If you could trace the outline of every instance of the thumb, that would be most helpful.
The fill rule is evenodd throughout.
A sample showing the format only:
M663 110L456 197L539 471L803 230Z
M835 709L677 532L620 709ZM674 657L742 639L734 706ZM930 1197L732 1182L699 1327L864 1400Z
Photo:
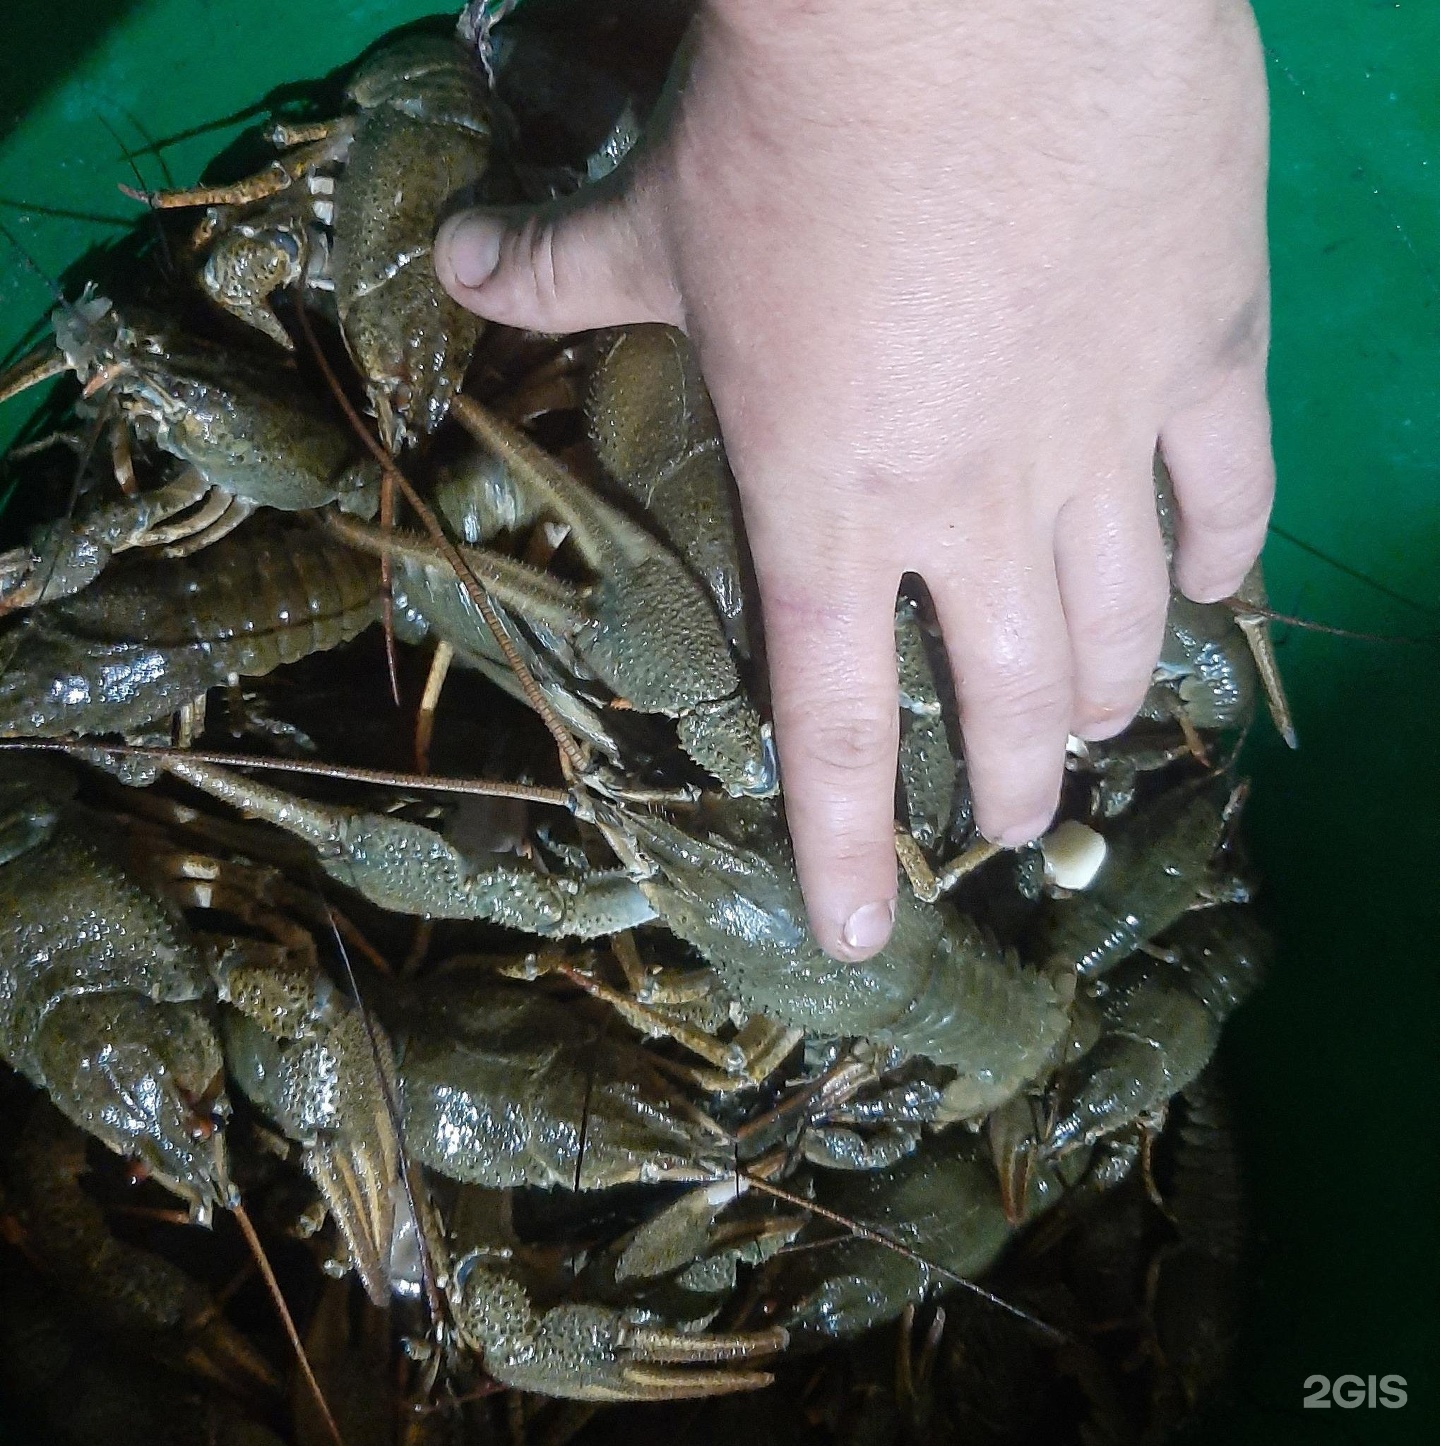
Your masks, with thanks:
M435 271L447 291L460 305L494 322L541 332L562 333L642 321L682 323L680 296L659 231L634 188L527 210L470 210L448 218L440 228L435 241Z

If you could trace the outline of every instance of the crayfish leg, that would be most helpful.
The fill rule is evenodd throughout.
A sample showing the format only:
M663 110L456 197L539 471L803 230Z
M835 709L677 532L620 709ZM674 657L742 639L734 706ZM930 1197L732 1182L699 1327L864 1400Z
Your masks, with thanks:
M184 209L203 206L246 206L281 193L309 173L323 166L343 160L353 133L353 123L347 119L309 128L315 137L292 149L260 171L228 185L205 186L148 192L124 185L119 187L122 193L155 209Z

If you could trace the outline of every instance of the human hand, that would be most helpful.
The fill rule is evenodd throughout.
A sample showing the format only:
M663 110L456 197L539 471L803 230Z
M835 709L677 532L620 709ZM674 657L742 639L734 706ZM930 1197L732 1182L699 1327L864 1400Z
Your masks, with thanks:
M1267 401L1266 97L1261 54L1247 0L917 0L880 7L835 0L706 0L690 37L689 68L667 123L632 155L620 185L574 207L507 222L477 212L451 219L437 237L436 270L457 300L495 322L559 332L652 319L682 326L695 341L737 481L764 614L778 749L798 871L819 943L839 959L863 959L885 943L896 893L893 818L898 716L891 610L902 573L920 573L930 589L953 668L978 826L992 840L1017 844L1043 832L1057 804L1067 733L1099 739L1120 731L1140 704L1160 649L1168 586L1150 475L1157 440L1173 475L1179 513L1175 579L1191 598L1214 601L1235 590L1262 545L1273 488Z

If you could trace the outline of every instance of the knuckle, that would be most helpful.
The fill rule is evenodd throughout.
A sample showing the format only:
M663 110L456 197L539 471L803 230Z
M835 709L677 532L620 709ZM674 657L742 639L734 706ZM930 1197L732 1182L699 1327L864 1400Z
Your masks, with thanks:
M553 307L560 301L562 280L558 270L555 229L553 225L530 221L527 225L526 248L528 259L527 270L534 287L535 300L543 307Z
M797 841L797 859L802 861L802 873L809 879L823 882L826 893L876 894L883 891L894 874L894 853L890 835L886 833L877 839L851 828L829 830L820 838L811 840L808 850Z
M546 303L549 288L553 285L553 277L549 274L543 230L534 218L527 218L516 227L505 232L501 241L500 260L493 277L486 285L487 303L505 312L529 313Z
M1196 597L1195 586L1237 585L1259 555L1264 543L1266 532L1265 518L1246 527L1181 529L1177 541L1175 575L1181 590L1191 597Z
M1054 670L1041 671L1027 668L993 666L979 671L968 688L962 689L962 709L966 725L971 728L980 725L1022 737L1051 731L1056 720L1068 718L1071 709L1072 683L1067 673Z
M1116 606L1072 629L1076 671L1073 719L1089 726L1117 723L1122 726L1139 709L1163 645L1168 596L1168 586L1157 604L1148 602Z
M1230 530L1235 534L1250 537L1262 536L1268 525L1274 499L1274 483L1273 470L1267 467L1265 474L1259 481L1239 489L1231 500L1228 513Z
M1274 494L1273 475L1269 468L1254 467L1219 477L1180 502L1181 535L1203 532L1222 539L1228 537L1248 537L1263 530L1268 521Z
M1162 586L1155 596L1129 594L1112 596L1097 610L1072 623L1071 636L1078 656L1090 660L1088 672L1133 674L1148 655L1143 670L1147 672L1161 648L1168 595Z
M822 712L819 716L809 718L797 729L799 749L807 764L815 770L845 776L893 771L898 743L898 710L851 706L842 711Z

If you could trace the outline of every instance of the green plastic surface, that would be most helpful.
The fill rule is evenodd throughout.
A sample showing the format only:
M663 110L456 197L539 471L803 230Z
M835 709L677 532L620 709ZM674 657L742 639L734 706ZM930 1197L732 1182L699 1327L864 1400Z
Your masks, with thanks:
M1201 1437L1227 1443L1413 1442L1437 1438L1437 1168L1434 1070L1440 999L1440 764L1437 760L1440 656L1434 647L1354 641L1281 627L1278 637L1303 747L1291 756L1263 726L1248 753L1256 787L1248 816L1283 949L1270 984L1236 1019L1231 1038L1261 1243L1234 1407ZM1266 563L1276 608L1356 630L1409 635L1435 632L1440 616L1440 0L1258 0L1274 101L1273 221L1275 332L1272 384L1280 491ZM136 211L115 189L132 176L102 118L128 143L179 134L242 109L282 82L326 74L388 29L435 9L433 0L0 0L0 215L44 267L58 272ZM1403 1374L1410 1397L1405 1409L1301 1410L1306 1375ZM0 255L0 354L37 322L49 306L47 287L7 251ZM176 180L187 183L240 127L234 124L178 141L164 152ZM0 444L27 410L16 403L0 415ZM141 161L149 183L161 181L153 160Z

